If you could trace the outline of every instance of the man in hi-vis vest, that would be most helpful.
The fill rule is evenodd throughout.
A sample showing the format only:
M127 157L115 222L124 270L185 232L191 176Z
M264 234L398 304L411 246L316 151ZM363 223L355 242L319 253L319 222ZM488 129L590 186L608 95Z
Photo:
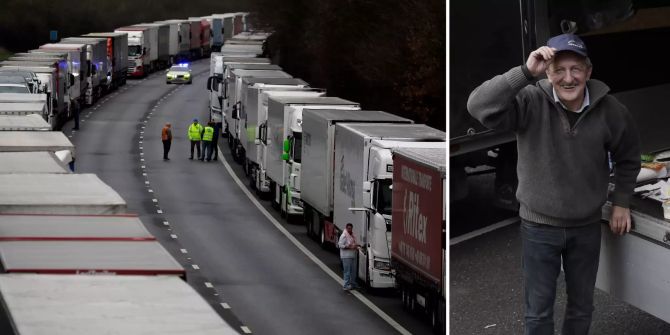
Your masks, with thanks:
M209 162L211 159L214 147L213 145L214 129L211 120L204 129L203 138L202 137L203 143L203 154L200 158L201 161L205 159Z
M197 157L200 158L201 154L200 142L202 138L203 128L198 122L197 118L193 119L193 123L189 126L188 131L188 137L190 141L190 155L189 159L193 159L194 147L197 149Z

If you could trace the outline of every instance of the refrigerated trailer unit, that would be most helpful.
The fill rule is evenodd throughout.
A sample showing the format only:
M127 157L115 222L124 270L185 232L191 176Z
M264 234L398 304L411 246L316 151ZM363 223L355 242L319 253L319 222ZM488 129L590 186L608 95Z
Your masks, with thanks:
M6 187L0 188L0 213L29 214L120 214L126 213L127 204L116 191L102 181L94 174L9 174L0 176L0 183ZM3 134L12 132L0 132L0 139Z
M73 84L69 90L69 94L76 102L75 108L81 109L81 106L86 103L88 95L87 94L91 83L90 72L86 65L87 63L87 45L78 43L69 44L59 43L42 44L39 49L30 50L29 53L36 55L60 55L65 51L68 55L68 59L70 60L71 72L74 78Z
M111 60L107 56L107 38L91 37L70 37L61 39L61 43L82 43L88 46L87 55L89 61L90 59L90 69L93 85L93 92L94 100L99 99L103 94L111 89L111 75L112 77Z
M299 94L307 94L312 92L293 92L292 96L272 96L272 92L266 92L268 96L267 125L266 134L262 137L261 142L266 144L266 165L265 172L270 184L270 188L274 205L279 208L280 212L288 216L303 215L303 209L301 195L301 183L302 147L303 143L302 130L302 112L307 109L328 109L361 110L358 103L335 97L327 97L299 96Z
M96 33L90 33L81 36L86 37L107 38L107 55L110 60L111 58L112 78L112 87L117 88L125 84L128 73L128 34L125 32L100 32Z
M3 112L0 108L0 131L47 131L51 130L51 127L45 120L42 116L37 114L23 115L3 115L2 116Z
M0 214L0 240L29 240L33 239L48 240L136 240L155 240L143 224L137 215L133 214L105 215L35 215L27 214L23 215L7 214ZM25 153L11 153L15 154L27 154ZM45 155L42 153L30 153Z
M116 28L114 32L127 33L128 37L128 70L127 75L130 77L143 77L152 72L152 65L157 59L157 55L155 51L152 52L152 48L157 46L157 38L153 44L150 34L151 28L147 27L139 27L129 26L129 27Z
M0 275L0 293L8 319L18 334L80 335L101 333L110 334L169 334L233 335L239 333L221 318L208 302L185 281L175 276L121 276L99 275L92 276L13 274Z
M445 297L446 287L446 144L441 148L401 148L393 150L393 171L392 208L391 261L392 268L395 272L396 286L400 292L404 307L410 310L420 311L426 314L433 328L441 333L445 333L446 301Z
M67 173L71 172L65 163L64 163L58 158L54 152L44 151L36 151L32 152L0 152L0 160L3 164L0 164L0 174L27 173L48 173L50 174ZM4 223L4 218L0 218L0 225Z

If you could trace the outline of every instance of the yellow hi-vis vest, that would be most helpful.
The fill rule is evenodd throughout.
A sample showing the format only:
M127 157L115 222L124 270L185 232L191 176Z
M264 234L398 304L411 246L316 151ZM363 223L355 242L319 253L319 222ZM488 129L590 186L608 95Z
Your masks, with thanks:
M203 141L212 141L214 132L214 128L209 126L206 126L204 129Z
M194 141L200 141L201 139L202 126L199 124L191 124L188 130L188 134L189 140Z

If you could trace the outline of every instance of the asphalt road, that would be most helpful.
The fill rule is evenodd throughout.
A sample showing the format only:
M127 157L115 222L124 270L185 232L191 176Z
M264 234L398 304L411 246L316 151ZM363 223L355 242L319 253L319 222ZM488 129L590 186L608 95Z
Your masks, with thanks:
M71 121L63 129L76 146L76 173L95 173L126 200L130 212L137 213L146 226L187 270L187 281L206 298L226 321L242 333L267 334L390 334L398 332L393 323L414 334L429 334L429 328L417 318L402 311L399 299L394 292L343 292L336 278L342 279L337 253L320 249L315 242L307 238L304 226L285 223L263 200L264 213L245 195L222 161L228 162L233 174L243 179L242 168L233 162L225 145L219 145L223 155L215 162L189 161L189 145L186 135L188 126L194 117L204 122L208 119L208 104L205 85L209 61L203 60L193 64L195 78L192 85L166 85L162 71L141 80L129 80L127 85L105 97L97 104L82 111L80 131L73 132ZM174 137L169 161L163 161L160 131L165 122L172 122ZM364 301L369 301L393 321L387 321L366 305ZM285 230L285 235L272 221ZM316 262L307 255L315 254Z
M504 227L469 239L450 247L449 320L449 329L451 334L523 334L523 302L521 260L521 245L518 222ZM669 324L630 305L613 298L600 290L595 291L595 309L590 334L595 335L635 334L641 335L670 334ZM492 185L492 175L472 177L469 182L472 191L467 199L451 204L451 224L460 226L451 228L451 232L458 231L467 232L493 224L505 217L504 212L481 209L490 203L490 193L484 187ZM562 275L558 279L557 296L555 307L555 322L556 334L560 334L566 300L564 279ZM506 219L515 214L508 212ZM450 239L455 240L457 236L451 235Z

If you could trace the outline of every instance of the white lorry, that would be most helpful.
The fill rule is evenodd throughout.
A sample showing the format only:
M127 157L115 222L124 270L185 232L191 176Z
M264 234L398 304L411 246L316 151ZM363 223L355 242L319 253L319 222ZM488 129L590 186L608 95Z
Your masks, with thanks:
M47 97L47 103L48 115L47 120L53 129L59 129L60 125L65 122L67 110L67 102L66 97L67 91L66 86L67 82L65 78L66 72L62 71L58 66L41 65L37 65L33 63L19 62L6 62L0 62L0 68L4 69L8 71L13 70L28 70L34 73L40 81L43 87L42 90Z
M301 192L302 136L302 114L304 109L329 109L360 110L360 105L354 102L335 97L285 96L269 96L268 100L267 123L266 136L260 141L266 143L266 174L269 179L273 206L279 209L281 214L288 217L302 215L303 210L300 192Z
M47 95L43 93L31 94L29 96L10 94L0 94L0 115L29 115L36 114L45 120L49 120L49 101Z
M142 23L134 25L140 27L150 27L152 30L151 35L153 39L154 30L155 30L156 38L156 61L152 65L153 70L165 69L172 65L170 62L170 40L171 36L170 31L170 24L165 22L157 22L155 23Z
M87 63L90 64L90 69L93 85L93 92L94 100L98 99L106 92L111 91L112 77L112 72L111 57L108 57L107 48L107 39L100 37L70 37L61 39L61 43L81 43L87 45Z
M87 56L85 44L71 44L51 43L49 44L41 45L39 49L30 50L30 54L40 55L59 54L57 53L67 52L71 67L71 72L74 78L74 82L70 89L70 95L76 102L75 108L80 108L86 102L88 97L87 95L90 84L90 74L86 66L81 64L86 64L86 58Z
M395 284L390 266L391 218L391 191L393 167L392 150L396 148L408 147L437 148L444 147L446 139L445 133L425 125L411 124L367 123L340 123L326 127L312 127L308 120L310 135L303 148L305 165L303 175L309 214L305 216L308 229L313 236L317 232L322 245L336 244L339 236L348 222L353 224L355 235L362 246L358 253L358 276L369 288L392 288Z
M128 70L128 33L103 32L96 33L90 33L81 36L88 37L107 38L107 55L111 60L112 84L113 88L117 88L125 84Z
M226 87L224 83L224 73L226 73L227 64L270 64L270 60L266 58L227 57L220 53L212 53L210 56L210 75L207 82L207 89L209 92L210 120L220 125L223 121L223 112L224 108L223 100L225 95L224 88Z
M171 64L179 63L190 59L190 24L187 20L171 19L172 20L158 21L155 23L165 23L169 24L169 52L171 59Z
M157 59L157 51L152 51L153 47L157 48L157 38L151 39L150 35L152 30L152 27L143 27L132 26L115 29L115 32L122 32L128 34L128 76L133 77L143 77L152 72L152 65ZM155 32L157 28L153 28ZM157 37L155 33L153 37Z
M249 177L250 185L262 196L271 194L270 182L266 174L267 158L268 98L284 96L303 97L318 97L325 96L325 90L309 87L306 82L296 78L244 78L245 96L242 111L243 126L240 136L246 158L244 162L245 166L245 172Z

